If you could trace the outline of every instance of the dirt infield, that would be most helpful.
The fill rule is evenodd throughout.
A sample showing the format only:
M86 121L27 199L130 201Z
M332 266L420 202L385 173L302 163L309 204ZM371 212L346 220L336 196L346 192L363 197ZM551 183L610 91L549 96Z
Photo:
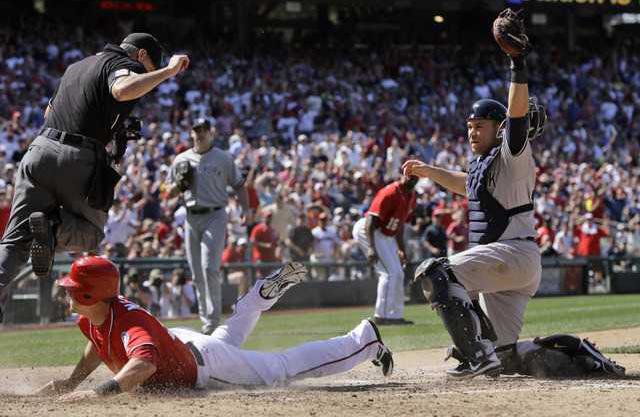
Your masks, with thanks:
M584 410L609 417L638 415L640 411L640 355L611 355L627 368L628 378L615 380L588 379L560 380L536 380L524 377L502 377L492 380L481 377L471 381L450 381L442 373L449 365L442 362L443 350L434 350L402 352L396 354L396 371L390 379L384 381L378 368L365 364L344 375L300 382L286 388L249 390L232 388L206 392L191 392L167 395L126 394L94 404L60 404L49 398L28 396L34 389L52 378L69 375L70 368L40 368L0 369L0 416L26 416L33 415L64 416L112 415L127 416L203 416L207 415L236 416L358 416L366 415L385 416L537 416L568 416ZM640 327L584 334L602 346L640 345ZM91 387L108 376L108 371L103 366L84 386Z

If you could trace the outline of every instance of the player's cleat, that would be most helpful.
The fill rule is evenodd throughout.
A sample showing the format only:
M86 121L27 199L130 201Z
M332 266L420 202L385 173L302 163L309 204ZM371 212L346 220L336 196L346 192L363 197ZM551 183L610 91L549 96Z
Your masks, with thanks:
M40 278L45 278L50 274L52 267L55 254L55 243L52 228L46 215L42 212L34 212L29 217L29 224L30 230L33 236L33 240L30 251L32 267L34 274Z
M466 361L462 362L455 368L446 371L447 375L453 378L460 379L470 379L480 375L484 375L492 377L496 377L499 375L502 368L501 362L497 359L488 359L481 363L474 365Z
M380 333L374 321L370 319L366 320L369 322L375 333L377 339L379 343L379 347L376 358L371 362L376 366L381 367L383 375L386 377L388 377L392 375L394 367L394 362L392 353L390 349L386 346L382 340Z
M595 344L587 339L583 339L578 348L577 354L583 354L593 359L596 366L600 367L604 373L619 376L625 376L626 370L623 366L619 365L614 361L604 356L597 348Z
M260 295L265 299L269 300L280 297L291 287L301 282L307 274L307 269L300 262L289 262L265 278L263 283L259 291Z

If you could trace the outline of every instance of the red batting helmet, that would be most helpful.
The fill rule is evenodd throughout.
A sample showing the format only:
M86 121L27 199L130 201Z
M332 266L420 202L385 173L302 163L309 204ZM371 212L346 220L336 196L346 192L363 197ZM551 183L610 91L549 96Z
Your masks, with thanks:
M57 284L67 289L70 296L79 304L90 306L107 299L117 297L120 292L120 276L119 271L115 264L103 257L93 256L84 256L73 262L69 275L57 281Z

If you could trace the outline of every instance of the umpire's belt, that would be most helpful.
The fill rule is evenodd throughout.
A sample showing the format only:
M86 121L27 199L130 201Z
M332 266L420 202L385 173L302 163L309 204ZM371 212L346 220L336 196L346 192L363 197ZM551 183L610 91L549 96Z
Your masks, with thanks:
M96 139L86 136L78 134L74 134L62 131L52 128L44 128L40 131L40 135L44 136L48 138L61 143L79 147L86 147L94 150L97 146L104 147L104 145Z
M190 341L186 343L186 345L191 351L198 366L204 366L205 364L203 357L201 353L191 341Z
M220 207L190 207L192 208L187 208L187 212L190 214L195 215L199 215L208 214L216 211L222 208Z

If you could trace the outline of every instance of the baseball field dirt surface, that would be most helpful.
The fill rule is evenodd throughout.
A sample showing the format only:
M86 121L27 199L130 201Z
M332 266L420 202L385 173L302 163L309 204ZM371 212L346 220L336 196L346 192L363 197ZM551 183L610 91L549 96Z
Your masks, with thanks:
M504 376L494 380L482 377L469 381L453 381L445 377L444 371L451 364L442 362L443 349L431 349L396 352L396 371L391 378L384 380L378 368L366 363L348 373L339 376L297 382L286 387L253 389L225 386L217 390L154 394L125 394L94 403L58 403L52 398L29 395L38 387L53 378L69 374L71 367L5 368L0 370L0 416L83 416L92 415L147 416L184 415L194 416L217 415L226 417L251 415L272 416L358 416L366 415L393 416L568 416L587 411L592 415L631 416L640 414L640 354L610 354L612 358L627 367L627 377L623 379L586 379L536 380L528 377ZM605 349L637 346L640 339L640 327L581 333ZM88 388L107 378L109 372L102 366L83 386Z

